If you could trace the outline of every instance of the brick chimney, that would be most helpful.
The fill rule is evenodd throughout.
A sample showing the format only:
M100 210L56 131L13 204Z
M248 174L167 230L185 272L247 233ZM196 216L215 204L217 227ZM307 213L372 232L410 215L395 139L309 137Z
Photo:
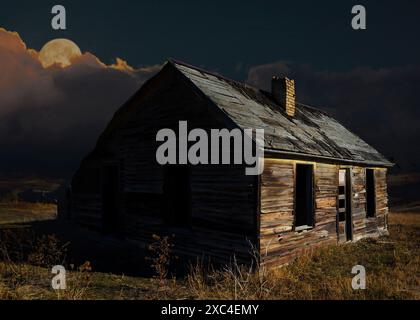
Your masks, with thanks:
M295 113L295 85L294 80L289 79L286 77L280 78L276 76L272 76L272 95L275 101L286 111L287 115L293 117Z

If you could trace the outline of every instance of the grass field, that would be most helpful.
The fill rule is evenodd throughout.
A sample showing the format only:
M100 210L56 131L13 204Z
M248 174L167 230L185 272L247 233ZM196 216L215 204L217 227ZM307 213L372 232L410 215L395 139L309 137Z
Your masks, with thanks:
M62 262L68 258L63 240L50 235L35 239L25 236L25 228L3 230L0 246L0 255L3 259L0 263L0 299L420 299L420 214L414 212L390 213L389 226L390 236L374 239L368 239L352 244L322 248L298 259L289 266L273 271L259 270L255 272L234 265L216 270L198 265L192 266L190 272L183 278L164 278L162 272L157 277L132 277L119 274L96 272L95 267L87 263L77 266ZM51 287L51 264L65 263L68 269L67 278L67 290L54 291ZM351 270L356 263L366 268L367 278L365 290L353 290L351 286L352 275ZM0 224L13 222L9 214L3 215L4 209L0 214ZM30 243L28 252L12 244ZM19 218L24 222L29 211L23 210ZM51 214L44 214L43 219L48 219ZM152 262L144 260L145 265Z

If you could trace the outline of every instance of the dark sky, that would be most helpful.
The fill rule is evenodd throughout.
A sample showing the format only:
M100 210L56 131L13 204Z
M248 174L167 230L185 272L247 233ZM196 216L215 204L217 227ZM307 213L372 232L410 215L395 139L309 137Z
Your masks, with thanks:
M109 62L116 56L121 56L135 66L158 64L170 56L233 76L240 69L243 77L247 67L282 60L290 60L332 70L340 70L361 66L381 67L404 66L417 63L420 55L420 42L418 38L420 27L420 2L411 0L395 1L384 0L372 1L347 0L333 1L280 1L249 1L205 0L177 1L172 0L138 1L127 0L111 1L28 1L16 0L3 4L0 13L0 22L3 27L18 31L28 46L39 50L47 40L59 37L66 37L75 41L83 51L93 52L105 62ZM51 9L54 4L62 4L67 8L68 27L67 31L53 31L50 25ZM366 5L368 30L357 32L350 27L352 6L358 4Z
M420 2L412 0L394 1L346 1L226 1L157 1L42 1L16 0L1 4L0 15L0 35L0 147L3 152L0 161L0 171L26 171L53 170L59 174L71 172L93 146L98 136L115 111L148 78L157 71L156 67L170 57L267 89L272 74L286 74L296 80L297 99L301 102L322 107L393 161L404 171L420 170L419 131L420 106L418 96L420 89L420 44L418 40L420 28ZM99 63L86 54L77 64L65 69L44 69L22 44L39 51L46 42L56 38L67 38L76 42L83 52L90 52L108 66ZM51 8L57 4L65 5L67 12L67 30L56 31L51 28ZM356 31L351 28L351 8L358 4L365 5L367 12L367 30ZM125 60L133 67L142 69L128 72L109 67L117 56ZM19 36L6 32L15 30Z

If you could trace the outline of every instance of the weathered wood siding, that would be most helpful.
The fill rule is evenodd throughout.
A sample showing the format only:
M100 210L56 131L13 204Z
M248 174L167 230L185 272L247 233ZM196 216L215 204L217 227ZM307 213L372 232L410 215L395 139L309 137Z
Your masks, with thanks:
M102 227L102 208L101 187L100 188L101 175L100 168L97 164L92 166L92 162L87 159L83 161L82 165L74 177L72 183L72 189L69 195L71 197L70 202L70 211L69 216L74 222L92 229L100 230Z
M336 224L338 171L338 167L333 165L314 163L314 190L315 212L315 227L310 230L299 232L294 232L294 200L295 162L291 161L266 158L264 171L261 177L260 236L260 253L262 265L269 266L280 265L288 262L296 256L315 247L337 242Z
M387 179L387 169L375 169L375 176L376 198L376 215L378 226L380 232L385 232L387 228L387 222L389 210L388 203Z
M154 194L130 193L129 198L126 194L126 201L124 216L124 234L145 244L151 241L153 234L164 235L174 235L175 252L184 255L195 257L208 256L214 261L227 263L234 255L241 261L249 260L249 254L251 250L251 243L255 243L255 207L254 178L246 182L243 172L233 166L215 167L196 166L191 168L192 229L187 229L174 227L165 224L161 211L166 209L161 205L165 203L163 193L163 181Z
M264 171L261 177L260 226L260 253L262 265L270 267L280 265L288 262L298 255L306 251L319 246L338 243L338 233L336 229L340 227L337 223L338 177L340 166L332 164L314 163L314 190L315 212L315 225L313 229L298 232L294 231L294 211L295 167L296 161L266 158ZM352 186L352 197L351 201L353 228L353 240L357 241L365 237L382 235L386 230L386 214L388 213L386 183L386 169L375 169L376 201L376 216L372 218L366 218L366 178L365 167L350 167ZM340 234L344 236L344 230L341 230ZM343 221L341 229L346 225Z

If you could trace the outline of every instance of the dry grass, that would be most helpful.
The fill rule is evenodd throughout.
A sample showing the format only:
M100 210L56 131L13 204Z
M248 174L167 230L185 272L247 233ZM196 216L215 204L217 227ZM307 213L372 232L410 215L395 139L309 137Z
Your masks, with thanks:
M51 237L39 238L37 248L43 247L35 254L38 267L31 265L27 262L32 253L9 253L14 257L4 258L0 265L0 299L227 299L420 299L419 271L420 261L420 232L420 213L391 213L389 221L390 236L377 239L366 239L353 244L323 248L301 257L289 266L272 271L262 270L252 271L234 264L218 270L203 266L199 264L193 267L187 278L177 280L173 279L130 277L92 272L86 269L86 265L80 268L68 266L68 290L58 292L51 289L50 282L52 278L50 265L63 258L65 254L55 261L51 252L63 252L65 246ZM367 290L353 290L351 286L351 268L357 264L365 266L367 274Z
M251 272L243 268L232 266L222 271L212 270L204 273L201 266L194 268L188 279L189 286L192 290L193 296L200 299L370 299L420 299L420 239L419 235L420 219L420 214L412 213L393 213L390 217L390 236L377 239L366 239L354 244L339 246L333 246L316 250L312 253L301 257L289 266L272 271L262 270L258 272ZM366 290L353 290L351 284L352 276L351 271L353 266L359 264L366 268Z

